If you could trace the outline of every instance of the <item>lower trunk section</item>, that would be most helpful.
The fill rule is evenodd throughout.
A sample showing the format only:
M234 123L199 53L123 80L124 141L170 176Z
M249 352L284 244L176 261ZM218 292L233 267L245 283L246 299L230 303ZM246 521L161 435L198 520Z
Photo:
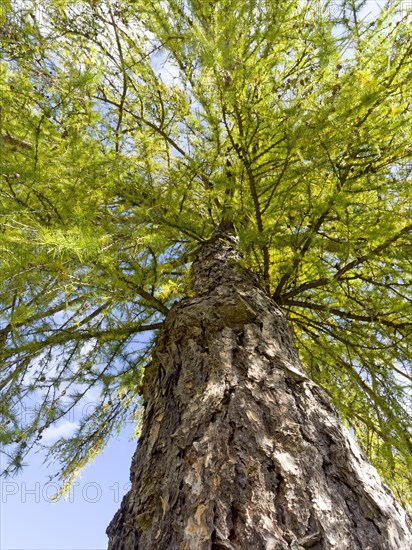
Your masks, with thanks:
M309 380L297 356L291 331L282 313L268 296L250 279L232 270L232 276L222 275L211 288L198 277L198 297L184 300L171 311L161 332L145 382L146 402L142 432L131 468L132 487L108 528L109 550L257 550L264 549L409 550L411 546L411 526L409 517L394 500L392 495L355 445L323 390ZM209 279L226 268L217 261L209 268Z

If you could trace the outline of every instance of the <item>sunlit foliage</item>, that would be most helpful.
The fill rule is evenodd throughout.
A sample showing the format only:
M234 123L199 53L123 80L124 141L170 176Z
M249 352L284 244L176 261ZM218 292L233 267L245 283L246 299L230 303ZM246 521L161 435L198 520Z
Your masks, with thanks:
M1 441L9 458L6 473L18 472L29 449L41 443L49 427L97 391L99 405L81 419L73 436L53 443L48 454L62 463L59 479L70 481L127 418L138 418L142 377L156 332L174 301L190 293L189 265L197 248L220 226L232 227L239 237L245 265L254 271L293 324L302 360L313 378L327 390L351 430L403 504L411 500L411 459L410 410L412 322L411 110L412 44L410 30L395 1L370 18L362 19L362 2L295 2L267 0L216 1L146 0L126 1L4 0L0 17L1 59L0 196L0 291ZM21 418L21 405L32 398L39 404L29 421Z

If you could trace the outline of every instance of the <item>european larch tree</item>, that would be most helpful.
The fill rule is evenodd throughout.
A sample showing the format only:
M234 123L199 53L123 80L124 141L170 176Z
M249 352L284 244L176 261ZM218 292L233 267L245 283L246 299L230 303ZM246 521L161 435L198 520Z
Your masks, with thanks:
M131 471L132 488L108 529L110 550L225 549L410 549L411 519L401 507L411 504L410 386L412 377L411 178L411 124L412 38L398 2L391 2L372 18L362 18L365 1L343 0L339 2L255 0L222 1L3 0L1 16L0 231L0 340L1 440L7 460L5 475L19 472L29 451L39 445L62 467L55 473L65 489L126 419L135 421L139 440ZM99 405L80 422L74 435L46 448L41 439L50 427L87 398L91 390L100 392ZM19 414L19 405L31 395L39 404L29 422ZM367 457L397 497L382 483Z

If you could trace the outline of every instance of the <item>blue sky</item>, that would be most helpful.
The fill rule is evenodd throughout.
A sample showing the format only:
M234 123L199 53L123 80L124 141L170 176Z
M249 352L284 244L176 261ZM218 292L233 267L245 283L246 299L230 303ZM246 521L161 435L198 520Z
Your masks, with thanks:
M129 485L129 473L132 455L136 447L136 440L130 440L133 426L128 425L118 437L113 437L103 454L99 455L82 473L67 500L61 499L56 503L50 502L54 487L48 483L48 474L56 472L57 466L47 467L42 464L42 457L37 454L29 457L30 465L25 468L21 475L15 478L1 481L0 510L0 550L106 550L107 544L106 527L119 507L122 496L127 492Z

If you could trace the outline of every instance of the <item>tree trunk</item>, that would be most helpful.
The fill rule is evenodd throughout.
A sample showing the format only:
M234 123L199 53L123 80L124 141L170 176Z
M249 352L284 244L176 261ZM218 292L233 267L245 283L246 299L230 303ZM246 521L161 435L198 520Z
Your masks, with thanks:
M196 297L182 300L169 313L159 336L145 380L145 408L142 432L131 468L132 487L107 530L110 550L257 550L264 549L409 550L411 546L411 519L396 501L349 436L325 392L309 379L297 355L291 330L283 314L250 273L239 267L238 252L230 240L216 237L204 246L193 266L193 283Z

